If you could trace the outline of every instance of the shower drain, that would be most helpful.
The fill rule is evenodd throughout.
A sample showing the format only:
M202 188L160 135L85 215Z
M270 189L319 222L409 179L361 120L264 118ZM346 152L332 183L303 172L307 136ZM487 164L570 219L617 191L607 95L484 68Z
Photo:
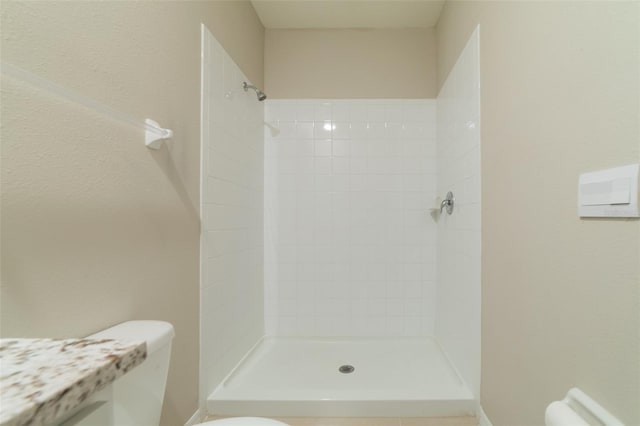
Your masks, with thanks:
M355 367L351 365L343 365L338 368L340 373L347 374L352 373L355 369Z

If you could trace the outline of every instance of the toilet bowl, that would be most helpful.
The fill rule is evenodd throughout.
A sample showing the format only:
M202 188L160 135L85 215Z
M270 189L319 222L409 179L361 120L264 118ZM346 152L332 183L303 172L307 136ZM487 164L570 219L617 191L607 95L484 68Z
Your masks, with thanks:
M198 426L288 426L287 424L282 422L270 419L253 417L234 417L236 418L231 418L209 421L195 425Z

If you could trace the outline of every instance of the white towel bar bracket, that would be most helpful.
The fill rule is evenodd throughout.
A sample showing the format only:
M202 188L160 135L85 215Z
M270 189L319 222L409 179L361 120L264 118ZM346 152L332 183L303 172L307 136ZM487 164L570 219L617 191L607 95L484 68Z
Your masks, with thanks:
M161 147L163 140L171 138L173 134L172 130L168 129L161 128L158 123L150 119L145 119L145 123L147 126L145 129L145 145L149 148L157 150ZM155 127L157 129L149 129L149 126Z

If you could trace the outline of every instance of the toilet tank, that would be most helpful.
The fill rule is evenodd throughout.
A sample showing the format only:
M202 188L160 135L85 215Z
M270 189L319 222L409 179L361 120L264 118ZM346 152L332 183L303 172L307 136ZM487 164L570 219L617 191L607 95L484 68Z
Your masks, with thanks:
M146 320L148 321L131 321L122 323L89 336L94 339L110 339L138 341L146 341L147 347L147 357L144 362L114 382L113 386L114 424L120 426L155 426L159 424L169 366L172 340L175 334L172 325L167 322Z

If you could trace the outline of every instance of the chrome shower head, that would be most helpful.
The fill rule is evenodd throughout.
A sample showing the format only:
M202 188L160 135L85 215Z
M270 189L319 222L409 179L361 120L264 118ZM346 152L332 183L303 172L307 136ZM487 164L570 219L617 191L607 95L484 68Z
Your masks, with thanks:
M243 82L243 87L245 92L247 92L249 88L253 89L256 93L258 101L263 101L267 98L266 94L257 88L256 86L248 84L247 82Z

